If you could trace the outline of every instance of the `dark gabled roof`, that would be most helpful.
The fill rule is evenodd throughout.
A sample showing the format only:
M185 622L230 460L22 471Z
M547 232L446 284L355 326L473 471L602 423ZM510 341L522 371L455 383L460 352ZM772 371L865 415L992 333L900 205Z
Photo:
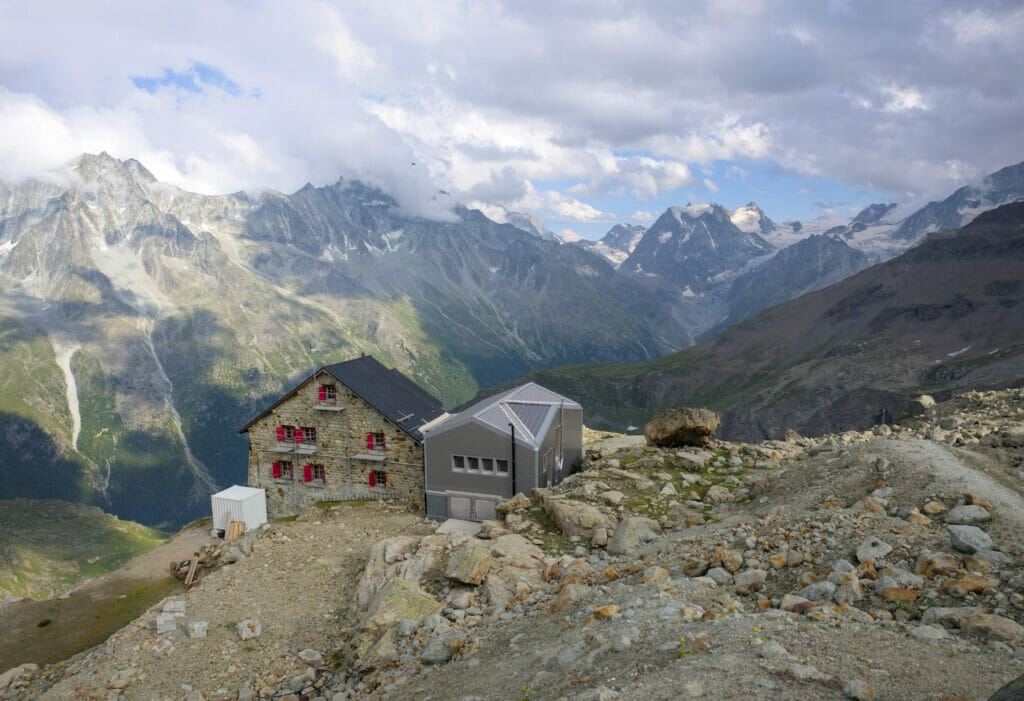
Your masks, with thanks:
M417 441L422 443L423 437L419 427L443 413L442 403L396 369L388 369L370 355L320 368L316 374L328 373ZM295 394L310 379L306 379L241 429L240 433L246 432L254 423L267 415L283 402Z

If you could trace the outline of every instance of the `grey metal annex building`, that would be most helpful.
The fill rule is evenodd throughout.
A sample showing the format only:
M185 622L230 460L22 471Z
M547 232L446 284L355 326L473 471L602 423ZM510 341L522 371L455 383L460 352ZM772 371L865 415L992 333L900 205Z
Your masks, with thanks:
M582 455L582 407L572 400L531 382L486 399L455 415L444 415L422 427L424 442L426 509L428 517L479 520L494 518L494 506L520 492L529 494L532 488L558 484L580 462Z

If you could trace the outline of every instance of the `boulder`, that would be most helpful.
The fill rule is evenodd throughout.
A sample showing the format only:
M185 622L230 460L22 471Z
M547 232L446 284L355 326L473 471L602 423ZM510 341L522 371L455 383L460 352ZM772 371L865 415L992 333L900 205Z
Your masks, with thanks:
M489 549L483 545L472 543L468 543L458 547L451 553L445 573L448 579L472 585L479 585L483 580L491 566L491 554Z
M921 617L922 624L931 625L940 625L945 628L961 628L967 617L983 614L984 610L979 607L931 607L924 611Z
M949 524L959 524L964 525L987 521L991 519L991 514L982 505L976 504L965 505L957 506L949 510L944 517L945 522Z
M409 618L420 620L432 614L441 613L442 604L413 583L401 578L395 578L388 582L375 596L360 627L364 631L370 634L375 642L378 635L386 629L397 625L401 620Z
M916 564L916 572L924 577L929 578L943 574L950 574L956 572L959 568L959 564L956 558L951 554L939 552L923 552L919 557Z
M541 497L543 508L565 535L591 539L596 528L604 528L609 531L614 530L616 523L615 518L593 505L559 497L549 490L545 489L539 489L534 492Z
M492 562L492 568L499 567L505 568L509 567L525 569L540 569L543 565L543 553L540 548L519 534L506 534L494 540L490 547L490 553L495 558L499 558L498 562Z
M357 581L356 588L356 599L359 607L367 607L378 589L385 584L389 576L389 566L415 551L421 540L419 536L399 536L375 542L371 545L365 566Z
M715 412L702 408L678 408L660 412L646 425L644 434L648 445L671 447L690 446L704 446L708 444L721 422L720 416Z
M967 615L964 619L961 632L964 636L1004 642L1016 645L1024 644L1024 627L1009 618L994 614L977 613Z
M653 539L660 530L658 523L651 519L643 517L631 517L623 520L615 529L612 537L608 544L607 549L610 554L620 555L629 553L642 542L648 542Z
M893 550L892 546L878 538L868 537L863 540L857 548L856 553L859 562L864 562L867 560L872 560L877 561Z
M951 525L946 527L950 537L950 544L954 550L970 554L977 552L991 549L993 544L991 539L986 533L976 526L964 525Z
M368 636L363 639L361 644L357 649L359 656L357 664L357 670L365 671L386 666L397 652L396 642L397 628L390 628L377 638Z
M734 495L725 487L721 485L712 485L707 491L705 495L705 500L717 504L726 502L730 502L734 500Z
M531 498L520 492L510 499L496 506L495 511L503 516L509 513L529 508L532 504Z

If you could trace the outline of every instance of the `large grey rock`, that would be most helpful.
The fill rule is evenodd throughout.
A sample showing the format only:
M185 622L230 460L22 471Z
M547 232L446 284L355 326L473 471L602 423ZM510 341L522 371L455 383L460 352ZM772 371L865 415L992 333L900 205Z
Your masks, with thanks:
M706 576L714 581L716 584L723 585L729 582L732 578L731 573L726 569L722 567L715 567L707 571Z
M863 562L867 560L879 560L893 550L892 546L885 542L875 537L868 537L861 542L856 551L858 561Z
M715 412L702 408L678 408L660 412L646 425L644 434L648 444L668 447L691 446L703 446L708 444L721 422L720 416Z
M996 614L975 613L965 616L961 632L964 636L1004 642L1016 645L1024 644L1024 627L1013 620Z
M986 533L976 526L964 525L951 525L947 527L952 548L958 551L970 554L983 550L990 550L993 544L991 538Z
M398 578L392 580L378 592L370 606L360 626L362 630L380 634L384 629L397 625L402 619L411 618L421 620L432 614L440 613L443 605L414 583Z
M395 576L395 571L390 566L416 550L422 538L418 536L398 536L375 542L371 545L367 558L367 562L356 583L356 599L359 607L364 608L369 605L375 594L391 577Z
M603 528L610 532L616 527L616 519L595 506L587 503L563 498L547 489L536 489L533 494L539 497L545 510L563 533L568 536L579 536L588 540L593 537L595 529Z
M629 553L641 543L652 541L661 528L655 520L643 517L629 517L618 524L611 539L608 544L607 549L610 554L620 555Z
M945 628L961 628L966 617L985 613L980 607L931 607L924 611L921 618L922 624L929 625L939 625Z
M424 664L435 665L443 664L447 662L452 658L456 648L462 643L462 639L460 635L451 633L440 636L436 636L430 639L425 647L420 659Z
M973 505L963 505L952 508L945 515L944 519L947 524L959 524L964 525L982 522L989 521L991 517L990 512L980 505L975 504Z
M826 580L811 584L805 587L796 594L811 601L822 603L829 603L834 601L838 586Z
M445 574L448 579L472 585L479 585L483 580L491 566L491 554L489 549L485 546L473 543L467 543L457 548L451 553Z
M760 569L748 569L735 575L734 583L738 587L749 589L753 586L758 585L762 585L766 580L768 574L766 570Z

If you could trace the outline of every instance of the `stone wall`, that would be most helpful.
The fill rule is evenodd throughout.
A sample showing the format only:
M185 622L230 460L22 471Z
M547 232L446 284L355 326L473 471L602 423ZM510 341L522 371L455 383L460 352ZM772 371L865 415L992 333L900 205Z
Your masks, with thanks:
M330 375L320 374L315 381L307 380L296 392L249 428L250 448L248 486L266 489L268 518L275 518L296 514L318 501L338 501L381 497L401 500L418 509L422 509L424 484L423 449L415 440ZM316 429L316 443L277 440L277 426L307 427ZM292 461L294 478L274 479L272 466L275 461ZM325 481L304 482L303 467L307 464L324 466ZM320 384L333 384L337 389L337 398L334 404L318 400L318 392ZM371 433L384 433L385 450L367 451L366 435ZM386 487L370 487L368 477L371 470L386 472ZM372 454L384 460L359 459L360 455ZM317 406L330 406L340 410L317 410Z

